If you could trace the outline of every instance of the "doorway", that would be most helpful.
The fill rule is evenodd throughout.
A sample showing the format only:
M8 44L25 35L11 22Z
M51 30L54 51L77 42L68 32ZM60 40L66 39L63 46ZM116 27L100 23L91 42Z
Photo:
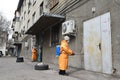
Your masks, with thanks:
M109 74L112 74L112 55L111 40L111 33L110 18L110 12L104 14L89 20L85 21L84 23L83 34L84 32L83 38L84 44L83 42L84 48L84 59L85 69L88 70L97 72L101 72Z

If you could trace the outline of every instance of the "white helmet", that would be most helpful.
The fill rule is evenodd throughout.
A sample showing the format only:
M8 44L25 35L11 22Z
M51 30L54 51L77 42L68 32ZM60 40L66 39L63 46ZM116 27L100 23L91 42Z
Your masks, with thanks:
M64 36L64 39L68 41L70 40L70 37L68 36Z

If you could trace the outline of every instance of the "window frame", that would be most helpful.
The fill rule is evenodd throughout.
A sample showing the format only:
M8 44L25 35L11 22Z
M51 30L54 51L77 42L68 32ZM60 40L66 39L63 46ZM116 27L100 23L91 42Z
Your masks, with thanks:
M55 26L50 28L50 39L49 43L50 41L49 46L52 47L56 46L56 44L59 44L59 25L57 25ZM56 28L56 26L57 26L57 27Z

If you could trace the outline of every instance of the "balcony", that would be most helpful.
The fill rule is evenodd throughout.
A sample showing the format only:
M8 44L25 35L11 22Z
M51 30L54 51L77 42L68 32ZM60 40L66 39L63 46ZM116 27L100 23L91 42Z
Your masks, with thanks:
M13 43L14 45L21 44L21 40L20 42L18 35L19 37L19 33L18 32L14 32L12 36L13 40L14 39Z
M28 41L26 40L32 37L32 35L26 35L28 34L24 35L20 38L19 37L19 41L23 42L26 41Z

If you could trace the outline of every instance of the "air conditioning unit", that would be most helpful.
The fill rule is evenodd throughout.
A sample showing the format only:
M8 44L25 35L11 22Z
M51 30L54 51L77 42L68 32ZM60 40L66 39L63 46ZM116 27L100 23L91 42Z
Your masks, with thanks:
M71 35L75 33L75 21L73 20L67 20L69 21L64 21L66 22L62 23L62 35Z

